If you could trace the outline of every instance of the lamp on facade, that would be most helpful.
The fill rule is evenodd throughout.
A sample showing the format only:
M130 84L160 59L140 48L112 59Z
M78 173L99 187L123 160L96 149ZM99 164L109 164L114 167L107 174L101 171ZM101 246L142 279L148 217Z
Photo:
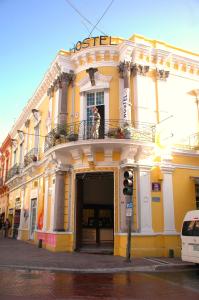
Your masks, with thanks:
M39 118L39 110L35 109L32 109L32 112L35 119L38 120Z

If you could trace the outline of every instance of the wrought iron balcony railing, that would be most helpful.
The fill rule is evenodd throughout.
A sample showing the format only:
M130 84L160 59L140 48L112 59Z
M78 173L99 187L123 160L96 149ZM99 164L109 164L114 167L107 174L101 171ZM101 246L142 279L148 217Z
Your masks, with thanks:
M18 164L16 164L8 170L6 177L6 181L7 181L16 175L20 173L20 169Z
M37 162L39 159L39 149L37 148L32 148L24 157L24 167L26 167L33 162Z
M125 123L120 120L110 120L108 121L101 122L99 129L99 133L97 135L97 139L111 138L118 139L130 139L134 141L138 141L153 142L155 141L155 125L147 123L142 123L134 122L130 124L129 123ZM69 124L59 125L55 126L55 128L51 130L51 132L46 136L45 141L44 151L46 151L55 145L70 142L81 140L87 140L96 138L95 126L92 121L80 121L82 122L77 122Z
M199 150L199 133L194 133L196 134L193 134L187 137L180 142L176 144L174 144L174 146L180 149L189 150Z

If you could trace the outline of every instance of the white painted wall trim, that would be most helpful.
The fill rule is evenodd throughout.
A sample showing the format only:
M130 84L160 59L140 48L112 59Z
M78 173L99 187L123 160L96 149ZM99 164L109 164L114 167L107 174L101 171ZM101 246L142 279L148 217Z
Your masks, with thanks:
M56 180L54 176L53 178L52 192L51 199L51 205L50 220L50 228L49 230L53 232L55 231L53 231L54 229L54 220L55 204L55 180Z
M164 230L165 234L170 233L176 233L175 225L174 208L173 188L173 182L172 175L173 177L172 171L166 170L162 170L164 175L164 179L162 183L162 195L163 199L164 219Z
M22 188L21 193L21 206L20 219L19 230L17 239L20 240L21 240L21 233L24 223L24 210L25 194L25 190L26 192L25 188Z
M43 224L43 230L41 231L45 231L47 230L48 214L48 198L49 194L48 191L49 185L49 181L48 177L45 177L45 188L44 203L44 209Z
M132 231L131 236L149 236L153 237L158 236L180 236L181 234L177 232L173 233L158 232L150 233L141 233L133 232ZM121 233L114 233L114 236L126 236L127 234L128 233L123 233L119 232Z
M151 199L151 191L150 172L151 168L149 167L139 167L138 170L137 174L138 186L138 194L139 196L138 201L139 221L139 229L141 233L151 233L153 232L152 225L152 220Z

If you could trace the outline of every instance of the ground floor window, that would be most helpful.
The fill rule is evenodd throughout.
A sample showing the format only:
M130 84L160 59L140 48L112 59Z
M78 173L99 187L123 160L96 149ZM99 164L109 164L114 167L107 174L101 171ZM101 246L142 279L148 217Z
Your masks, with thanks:
M196 184L195 187L196 201L196 209L199 209L199 184Z

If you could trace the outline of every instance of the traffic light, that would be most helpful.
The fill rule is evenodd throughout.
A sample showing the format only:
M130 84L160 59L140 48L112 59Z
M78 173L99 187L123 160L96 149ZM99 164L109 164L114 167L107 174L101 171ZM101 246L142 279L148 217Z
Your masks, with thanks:
M125 178L123 182L124 187L123 190L123 194L127 196L132 196L133 194L133 187L134 173L133 169L129 169L124 172L124 178Z

